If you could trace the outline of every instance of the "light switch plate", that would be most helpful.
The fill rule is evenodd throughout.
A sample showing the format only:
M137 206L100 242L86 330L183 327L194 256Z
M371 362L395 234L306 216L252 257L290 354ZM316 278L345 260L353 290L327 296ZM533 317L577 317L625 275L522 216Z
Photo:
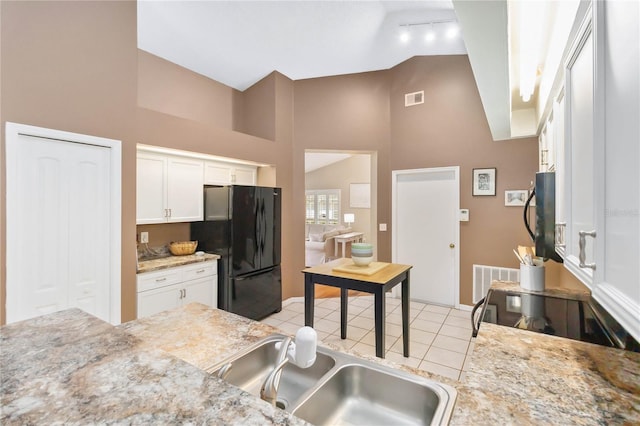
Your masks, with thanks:
M149 233L147 232L141 232L140 235L140 242L143 243L148 243L149 241Z
M469 220L469 210L467 209L460 209L459 217L459 221L462 222L468 222Z
M379 226L379 231L387 231L387 224L385 223L380 223Z

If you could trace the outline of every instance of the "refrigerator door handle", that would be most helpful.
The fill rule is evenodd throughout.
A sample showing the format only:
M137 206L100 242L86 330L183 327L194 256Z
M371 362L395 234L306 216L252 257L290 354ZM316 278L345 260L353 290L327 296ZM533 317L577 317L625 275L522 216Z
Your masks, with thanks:
M232 278L236 281L242 281L249 278L259 275L261 275L272 271L276 268L275 267L271 267L271 268L264 269L237 277Z

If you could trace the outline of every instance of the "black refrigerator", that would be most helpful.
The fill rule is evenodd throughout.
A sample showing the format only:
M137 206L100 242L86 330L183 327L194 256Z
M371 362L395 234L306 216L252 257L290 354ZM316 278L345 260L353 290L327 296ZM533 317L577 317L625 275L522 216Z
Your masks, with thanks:
M198 249L221 256L218 262L218 308L253 319L258 320L281 310L282 302L280 258L281 260L281 188L232 185L230 186L204 186L204 222L191 222L191 240L198 240Z

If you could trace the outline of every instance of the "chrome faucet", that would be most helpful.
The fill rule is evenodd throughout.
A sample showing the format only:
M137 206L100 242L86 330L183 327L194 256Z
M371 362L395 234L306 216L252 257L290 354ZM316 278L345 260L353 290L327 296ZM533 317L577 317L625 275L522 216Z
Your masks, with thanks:
M310 327L302 327L297 332L293 343L291 337L285 337L282 342L276 344L279 351L277 357L274 369L269 374L262 385L260 393L260 398L275 406L277 399L277 395L283 368L290 361L301 368L308 368L314 364L316 357L317 335L314 329Z
M287 336L282 342L276 360L276 366L267 377L261 388L260 395L261 398L272 405L276 406L277 393L282 372L282 370L289 360L287 355L292 338Z

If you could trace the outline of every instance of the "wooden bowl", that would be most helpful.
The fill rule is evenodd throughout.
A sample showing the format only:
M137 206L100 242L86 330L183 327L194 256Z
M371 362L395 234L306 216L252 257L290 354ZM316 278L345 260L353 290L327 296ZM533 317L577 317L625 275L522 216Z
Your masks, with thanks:
M197 241L185 241L183 242L171 242L169 245L169 249L172 254L176 256L189 255L194 254L198 243Z

